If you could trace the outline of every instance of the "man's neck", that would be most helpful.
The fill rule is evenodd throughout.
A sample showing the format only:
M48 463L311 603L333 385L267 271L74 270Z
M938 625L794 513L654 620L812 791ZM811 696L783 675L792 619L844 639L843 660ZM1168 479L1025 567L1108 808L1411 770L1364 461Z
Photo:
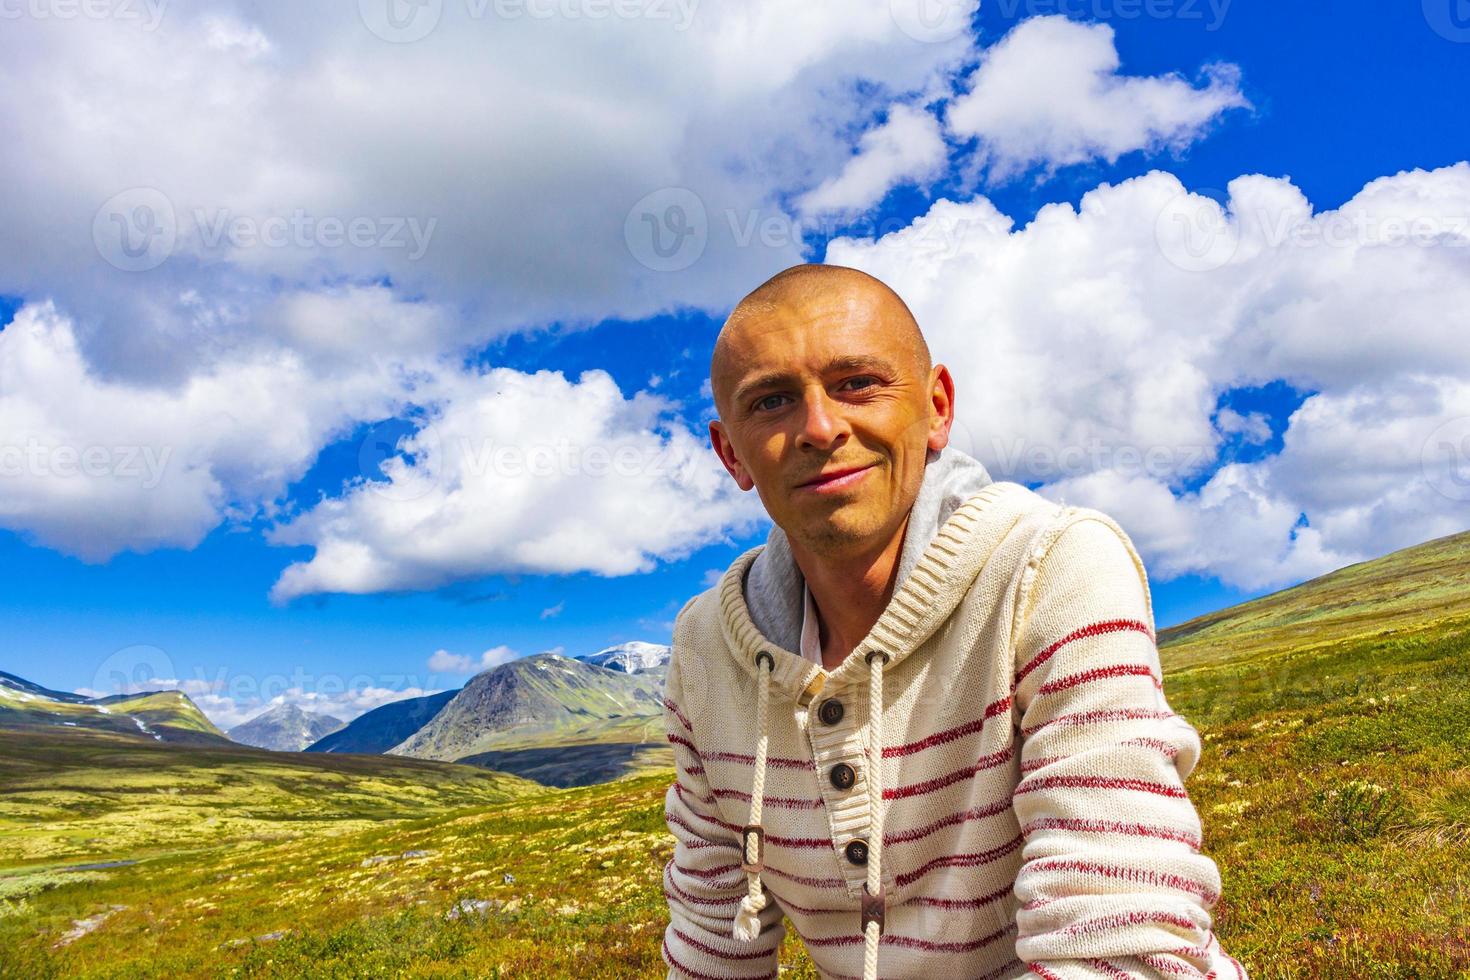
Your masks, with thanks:
M891 599L909 517L907 513L898 529L884 545L870 552L835 559L814 554L792 540L790 544L793 557L801 570L817 610L824 669L834 670L867 635Z

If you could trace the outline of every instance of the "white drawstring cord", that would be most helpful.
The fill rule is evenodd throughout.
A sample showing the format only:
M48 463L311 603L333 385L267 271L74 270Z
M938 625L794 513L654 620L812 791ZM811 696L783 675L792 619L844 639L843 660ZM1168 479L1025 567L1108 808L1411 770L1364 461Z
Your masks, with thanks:
M760 932L759 912L767 905L759 876L763 865L763 832L760 825L767 755L769 696L771 672L774 668L774 657L766 650L756 653L759 692L757 706L757 736L753 781L748 820L742 832L742 868L746 871L748 882L748 893L742 900L734 921L733 934L735 938L748 942L754 941ZM760 669L763 657L768 665L768 669Z
M882 669L889 656L881 651L869 651L866 656L870 669L868 770L867 777L870 817L870 835L862 921L865 943L863 980L877 980L878 945L883 928L884 896L881 884L881 858L883 835L883 813L881 767L883 690L882 683Z

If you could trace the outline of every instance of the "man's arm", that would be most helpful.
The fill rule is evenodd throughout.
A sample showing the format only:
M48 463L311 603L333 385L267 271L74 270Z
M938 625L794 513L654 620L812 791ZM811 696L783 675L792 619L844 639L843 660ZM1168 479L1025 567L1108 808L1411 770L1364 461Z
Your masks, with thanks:
M749 887L741 866L740 830L720 818L688 716L684 709L679 653L677 647L667 674L663 708L666 735L673 747L677 774L665 797L665 820L676 841L673 857L664 868L663 885L670 915L661 954L669 968L667 980L776 978L779 949L787 932L781 908L765 888L767 903L759 914L761 933L753 943L733 938L734 917Z
M1201 821L1182 784L1197 763L1201 747L1196 729L1170 709L1164 694L1146 574L1127 535L1107 516L1090 509L1065 527L1041 557L1017 618L1015 704L1021 720L1022 775L1013 800L1025 843L1023 865L1017 877L1017 955L1043 980L1104 977L1244 979L1246 971L1217 944L1210 911L1221 894L1216 863L1201 853Z

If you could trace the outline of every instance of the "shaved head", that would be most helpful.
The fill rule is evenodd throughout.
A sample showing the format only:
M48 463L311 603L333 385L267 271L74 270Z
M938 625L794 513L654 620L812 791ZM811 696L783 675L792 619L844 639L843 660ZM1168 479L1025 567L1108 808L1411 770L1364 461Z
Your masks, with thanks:
M774 320L788 317L805 318L807 314L835 305L882 323L884 353L903 360L918 376L927 376L932 368L931 353L917 323L903 299L882 281L857 269L835 265L805 264L782 270L742 298L728 316L716 340L710 366L710 380L717 412L723 418L744 360L751 334Z
M718 335L711 360L710 382L718 416L709 423L712 446L742 490L757 489L769 516L786 531L794 551L810 564L819 555L833 561L856 560L894 547L921 482L929 453L944 448L953 416L953 383L946 366L931 363L930 351L908 306L883 282L857 269L808 263L785 270L759 286L737 303Z

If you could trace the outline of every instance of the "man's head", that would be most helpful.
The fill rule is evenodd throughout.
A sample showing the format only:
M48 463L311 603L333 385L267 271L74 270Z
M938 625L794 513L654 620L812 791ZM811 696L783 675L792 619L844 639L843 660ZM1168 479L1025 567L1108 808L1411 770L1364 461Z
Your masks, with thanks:
M710 375L718 419L709 423L711 443L742 490L756 489L768 513L795 544L832 559L860 555L886 545L906 516L918 492L929 452L945 447L953 417L953 383L945 366L931 364L930 352L914 318L900 297L881 281L853 268L811 264L785 269L742 299L724 323L713 350ZM818 477L862 468L853 477L823 485Z

